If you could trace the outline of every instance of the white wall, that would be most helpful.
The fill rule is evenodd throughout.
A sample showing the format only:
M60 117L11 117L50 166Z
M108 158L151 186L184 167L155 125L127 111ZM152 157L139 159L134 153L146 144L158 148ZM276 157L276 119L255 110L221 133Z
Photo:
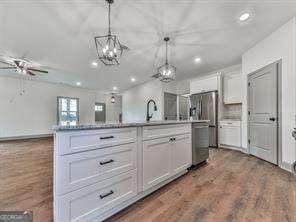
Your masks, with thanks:
M111 96L107 95L101 95L97 96L97 99L100 99L102 96L102 101L106 103L106 122L119 122L119 114L122 113L122 96L120 95L114 95L115 99L115 102L113 103L111 103ZM101 101L97 101L95 102L99 102Z
M121 110L118 107L122 105L115 103L115 105L108 103L110 96L98 93L98 92L79 88L47 83L27 80L23 80L23 87L26 92L24 95L20 96L20 80L16 78L0 77L0 138L11 137L18 137L53 133L52 132L52 126L57 124L57 96L66 96L79 98L80 116L80 124L93 124L95 120L94 111L94 102L107 102L107 120L109 121L116 120L118 115Z
M265 66L278 60L282 59L282 137L282 158L284 162L291 163L295 160L295 142L291 136L291 131L295 124L295 95L296 71L295 67L296 59L295 55L296 51L296 36L295 32L296 26L296 20L293 18L269 36L244 53L242 57L242 67L244 83L244 100L242 109L243 115L243 147L247 149L247 74L255 71Z
M148 100L152 99L156 101L158 109L158 111L154 112L152 120L162 120L163 116L163 88L162 83L158 80L153 80L137 86L123 92L122 97L122 107L123 121L129 122L134 121L146 121L146 105ZM150 110L153 111L152 104Z

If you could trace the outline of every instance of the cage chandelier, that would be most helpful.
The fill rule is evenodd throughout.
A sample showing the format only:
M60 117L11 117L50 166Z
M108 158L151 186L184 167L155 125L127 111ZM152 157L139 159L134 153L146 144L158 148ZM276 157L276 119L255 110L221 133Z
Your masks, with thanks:
M168 63L168 43L170 39L169 37L165 37L164 39L166 48L165 49L165 64L161 65L163 66L158 67L157 71L159 80L165 82L170 82L175 80L176 78L176 74L177 68L174 66Z
M123 55L124 51L128 50L128 47L120 43L120 42L117 36L111 33L110 15L111 11L111 4L115 1L111 0L105 0L108 4L108 34L103 36L97 36L94 38L95 40L96 49L98 58L103 64L108 65L118 65L120 62L120 57Z

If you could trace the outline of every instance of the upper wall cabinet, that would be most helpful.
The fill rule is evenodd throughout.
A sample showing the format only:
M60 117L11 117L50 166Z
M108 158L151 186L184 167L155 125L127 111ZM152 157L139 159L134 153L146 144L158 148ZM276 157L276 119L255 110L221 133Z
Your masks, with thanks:
M194 94L198 93L211 91L218 90L218 76L214 76L206 79L195 79L190 81L190 94Z
M223 100L225 104L229 104L242 103L242 76L239 74L235 74L237 75L228 75L223 78Z

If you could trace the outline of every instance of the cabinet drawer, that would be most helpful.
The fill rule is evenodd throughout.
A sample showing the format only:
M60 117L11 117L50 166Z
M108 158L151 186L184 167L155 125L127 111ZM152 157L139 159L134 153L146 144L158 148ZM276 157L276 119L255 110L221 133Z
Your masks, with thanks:
M191 124L174 124L170 125L166 125L150 126L143 127L143 140L147 140L165 137L169 136L174 135L186 134L191 132Z
M57 173L58 183L58 193L62 194L79 188L111 177L130 170L136 168L136 162L137 154L136 143L132 143L126 144L105 148L69 155L60 156L58 160L59 161L60 169Z
M59 154L61 155L84 151L99 148L134 142L136 142L137 132L136 128L121 128L119 129L108 129L94 130L80 131L60 133L57 138L59 150Z
M137 184L136 169L127 173L122 174L111 179L106 180L102 182L94 184L72 192L60 197L59 202L60 209L58 219L59 217L59 221L67 222L88 221L95 217L98 218L100 214L129 199L137 194Z

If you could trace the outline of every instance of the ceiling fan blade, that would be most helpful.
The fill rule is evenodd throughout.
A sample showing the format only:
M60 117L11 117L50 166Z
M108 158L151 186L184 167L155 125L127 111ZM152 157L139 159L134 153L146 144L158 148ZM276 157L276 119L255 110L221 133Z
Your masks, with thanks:
M44 73L48 73L48 71L44 70L42 70L34 68L27 68L27 70L32 71Z
M15 67L11 67L13 66L9 67L0 67L0 69L15 69Z
M36 76L36 74L35 74L29 70L26 70L26 73L32 76Z
M0 63L3 63L7 65L14 66L14 64L12 64L6 61L0 60Z
M151 76L149 77L154 78L158 78L160 75L160 73L157 73Z

